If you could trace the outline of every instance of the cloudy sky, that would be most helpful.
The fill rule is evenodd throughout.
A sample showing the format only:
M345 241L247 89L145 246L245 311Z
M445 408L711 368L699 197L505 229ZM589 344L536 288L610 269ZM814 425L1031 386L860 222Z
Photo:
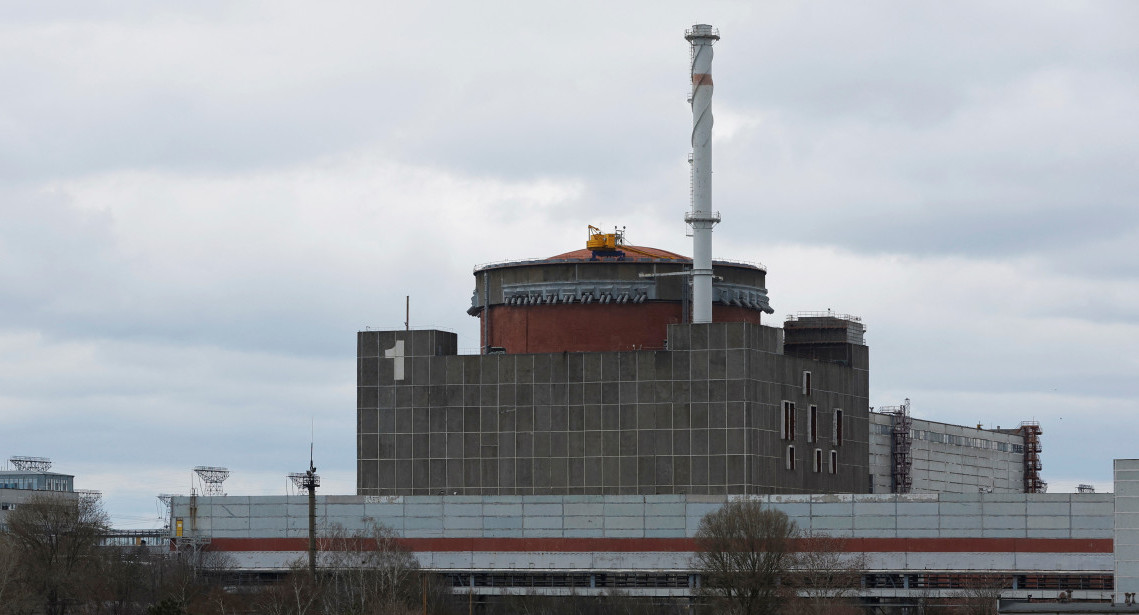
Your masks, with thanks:
M555 254L584 246L586 225L627 226L631 242L690 254L682 217L688 205L688 25L709 22L722 30L715 61L715 205L725 220L714 233L717 256L765 263L775 315L831 308L865 318L872 355L872 405L895 405L910 397L917 417L1006 428L1034 418L1044 426L1044 476L1053 491L1071 491L1079 481L1110 489L1111 458L1139 456L1139 206L1139 4L1132 2L421 2L73 2L0 2L0 456L47 456L81 488L100 489L118 527L160 525L155 493L188 493L193 465L228 466L232 494L284 494L287 473L305 468L311 433L327 493L354 492L355 331L403 327L405 294L411 297L411 325L451 329L470 353L478 346L476 321L466 315L476 263Z

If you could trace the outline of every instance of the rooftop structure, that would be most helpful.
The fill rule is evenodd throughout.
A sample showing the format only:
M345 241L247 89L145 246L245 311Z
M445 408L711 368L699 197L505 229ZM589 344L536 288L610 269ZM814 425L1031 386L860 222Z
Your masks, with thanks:
M854 358L848 354L853 346L865 345L864 339L866 328L859 317L846 314L838 314L829 310L825 312L801 312L787 316L783 324L785 352L807 358L850 365Z
M225 495L223 488L224 481L230 476L230 472L227 468L210 466L198 466L193 469L195 473L201 481L203 486L203 495L212 496L218 496Z
M52 461L48 458L40 457L14 456L9 459L9 463L17 469L21 471L38 472L47 472L52 467Z
M627 249L615 252L581 249L538 260L518 261L482 266L475 269L475 288L468 314L479 317L483 352L527 353L620 351L664 348L668 325L690 323L691 301L690 277L692 259L666 251L643 246L620 246ZM760 324L762 313L772 313L765 285L766 271L758 265L716 260L712 310L715 322L745 322Z
M15 471L0 471L0 489L40 491L70 492L74 491L74 476L55 472Z

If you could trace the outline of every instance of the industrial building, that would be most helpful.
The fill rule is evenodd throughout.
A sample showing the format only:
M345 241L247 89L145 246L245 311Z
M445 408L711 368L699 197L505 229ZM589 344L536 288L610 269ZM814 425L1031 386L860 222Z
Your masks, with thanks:
M459 356L456 334L439 330L362 331L357 334L357 494L316 497L316 526L364 531L376 523L392 528L426 568L447 576L457 591L476 593L597 593L617 589L644 596L689 597L700 580L691 563L696 529L703 516L733 499L753 499L784 512L803 529L843 538L846 550L870 554L861 594L866 601L893 604L959 591L980 576L1000 574L1008 597L1057 597L1063 590L1077 600L1123 600L1123 592L1139 590L1139 513L1139 488L1139 460L1116 461L1116 494L1046 494L1039 476L1039 425L1009 430L975 429L912 419L906 406L870 412L869 352L860 318L829 312L790 315L779 329L761 322L770 309L763 266L712 258L711 233L721 216L711 208L711 56L718 32L699 24L685 34L692 46L692 209L685 217L693 234L693 257L626 243L623 231L604 233L591 226L585 247L548 258L478 266L469 314L480 319L480 354ZM244 571L283 571L302 558L309 542L309 500L303 496L172 496L170 536L177 547L225 552Z
M52 462L48 458L38 457L15 456L9 459L9 469L0 470L0 528L5 528L7 513L33 498L50 493L76 495L73 475L51 472Z
M481 354L458 356L456 335L443 331L366 331L358 333L358 495L725 494L868 492L869 357L860 320L840 314L812 314L794 319L782 330L761 324L762 314L771 312L763 266L712 259L712 228L721 218L711 207L711 58L718 31L699 24L685 34L692 47L692 209L685 217L693 232L693 258L654 248L627 244L623 229L609 234L590 226L584 248L544 259L506 262L476 268L470 314L480 319Z
M908 398L903 405L891 407L879 407L870 413L869 459L871 493L1043 493L1048 485L1041 480L1040 437L1042 431L1038 423L1027 421L1015 429L987 429L912 418L910 414L910 402Z
M784 512L802 528L844 538L844 549L870 556L861 596L870 603L898 604L917 599L958 595L974 579L997 574L1004 580L1003 597L1051 599L1070 591L1072 600L1123 601L1123 593L1139 590L1139 513L1139 499L1139 460L1116 460L1114 494L839 494L743 496L689 495L318 496L317 525L363 530L378 522L394 529L427 569L447 575L457 591L485 594L529 592L561 595L599 593L617 588L640 596L687 597L698 580L692 568L693 537L702 517L732 498L753 498ZM282 571L303 558L307 547L308 505L303 496L207 497L174 497L172 511L177 526L194 529L208 549L228 554L239 569L249 571Z
M667 350L456 355L456 335L442 331L367 331L358 333L358 495L701 494L867 492L868 380L866 346L851 343L852 366L785 355L779 329L743 322L667 325ZM635 313L641 304L609 306Z

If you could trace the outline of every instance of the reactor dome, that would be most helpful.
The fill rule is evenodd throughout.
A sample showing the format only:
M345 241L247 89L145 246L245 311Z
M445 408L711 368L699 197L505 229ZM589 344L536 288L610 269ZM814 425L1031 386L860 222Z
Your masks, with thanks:
M621 233L607 234L591 233L587 248L540 259L497 263L475 267L475 288L468 313L479 318L483 352L530 353L617 351L665 348L667 325L691 321L691 258L661 249L623 244ZM713 260L713 320L717 322L747 322L759 324L762 313L772 313L765 286L765 268L751 263Z

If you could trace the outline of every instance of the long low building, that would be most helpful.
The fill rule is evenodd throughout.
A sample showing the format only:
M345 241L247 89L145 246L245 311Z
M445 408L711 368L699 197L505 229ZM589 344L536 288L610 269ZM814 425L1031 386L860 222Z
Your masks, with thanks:
M747 497L788 514L802 529L844 538L845 550L867 553L870 565L863 581L867 598L898 599L951 595L979 575L998 573L1008 580L1004 597L1053 597L1070 590L1074 600L1108 600L1121 591L1115 578L1118 540L1132 541L1132 516L1116 514L1119 498L1132 498L1118 481L1116 494L857 494L734 496L683 495L443 496L319 496L316 507L318 528L342 527L348 532L365 531L377 523L392 529L416 555L424 568L449 575L456 586L478 593L542 592L557 593L600 591L616 588L642 595L688 595L699 581L691 563L699 521L731 499ZM228 554L237 568L247 571L282 571L306 556L309 504L304 496L176 497L171 503L173 540ZM1117 461L1117 476L1139 471L1139 461Z

